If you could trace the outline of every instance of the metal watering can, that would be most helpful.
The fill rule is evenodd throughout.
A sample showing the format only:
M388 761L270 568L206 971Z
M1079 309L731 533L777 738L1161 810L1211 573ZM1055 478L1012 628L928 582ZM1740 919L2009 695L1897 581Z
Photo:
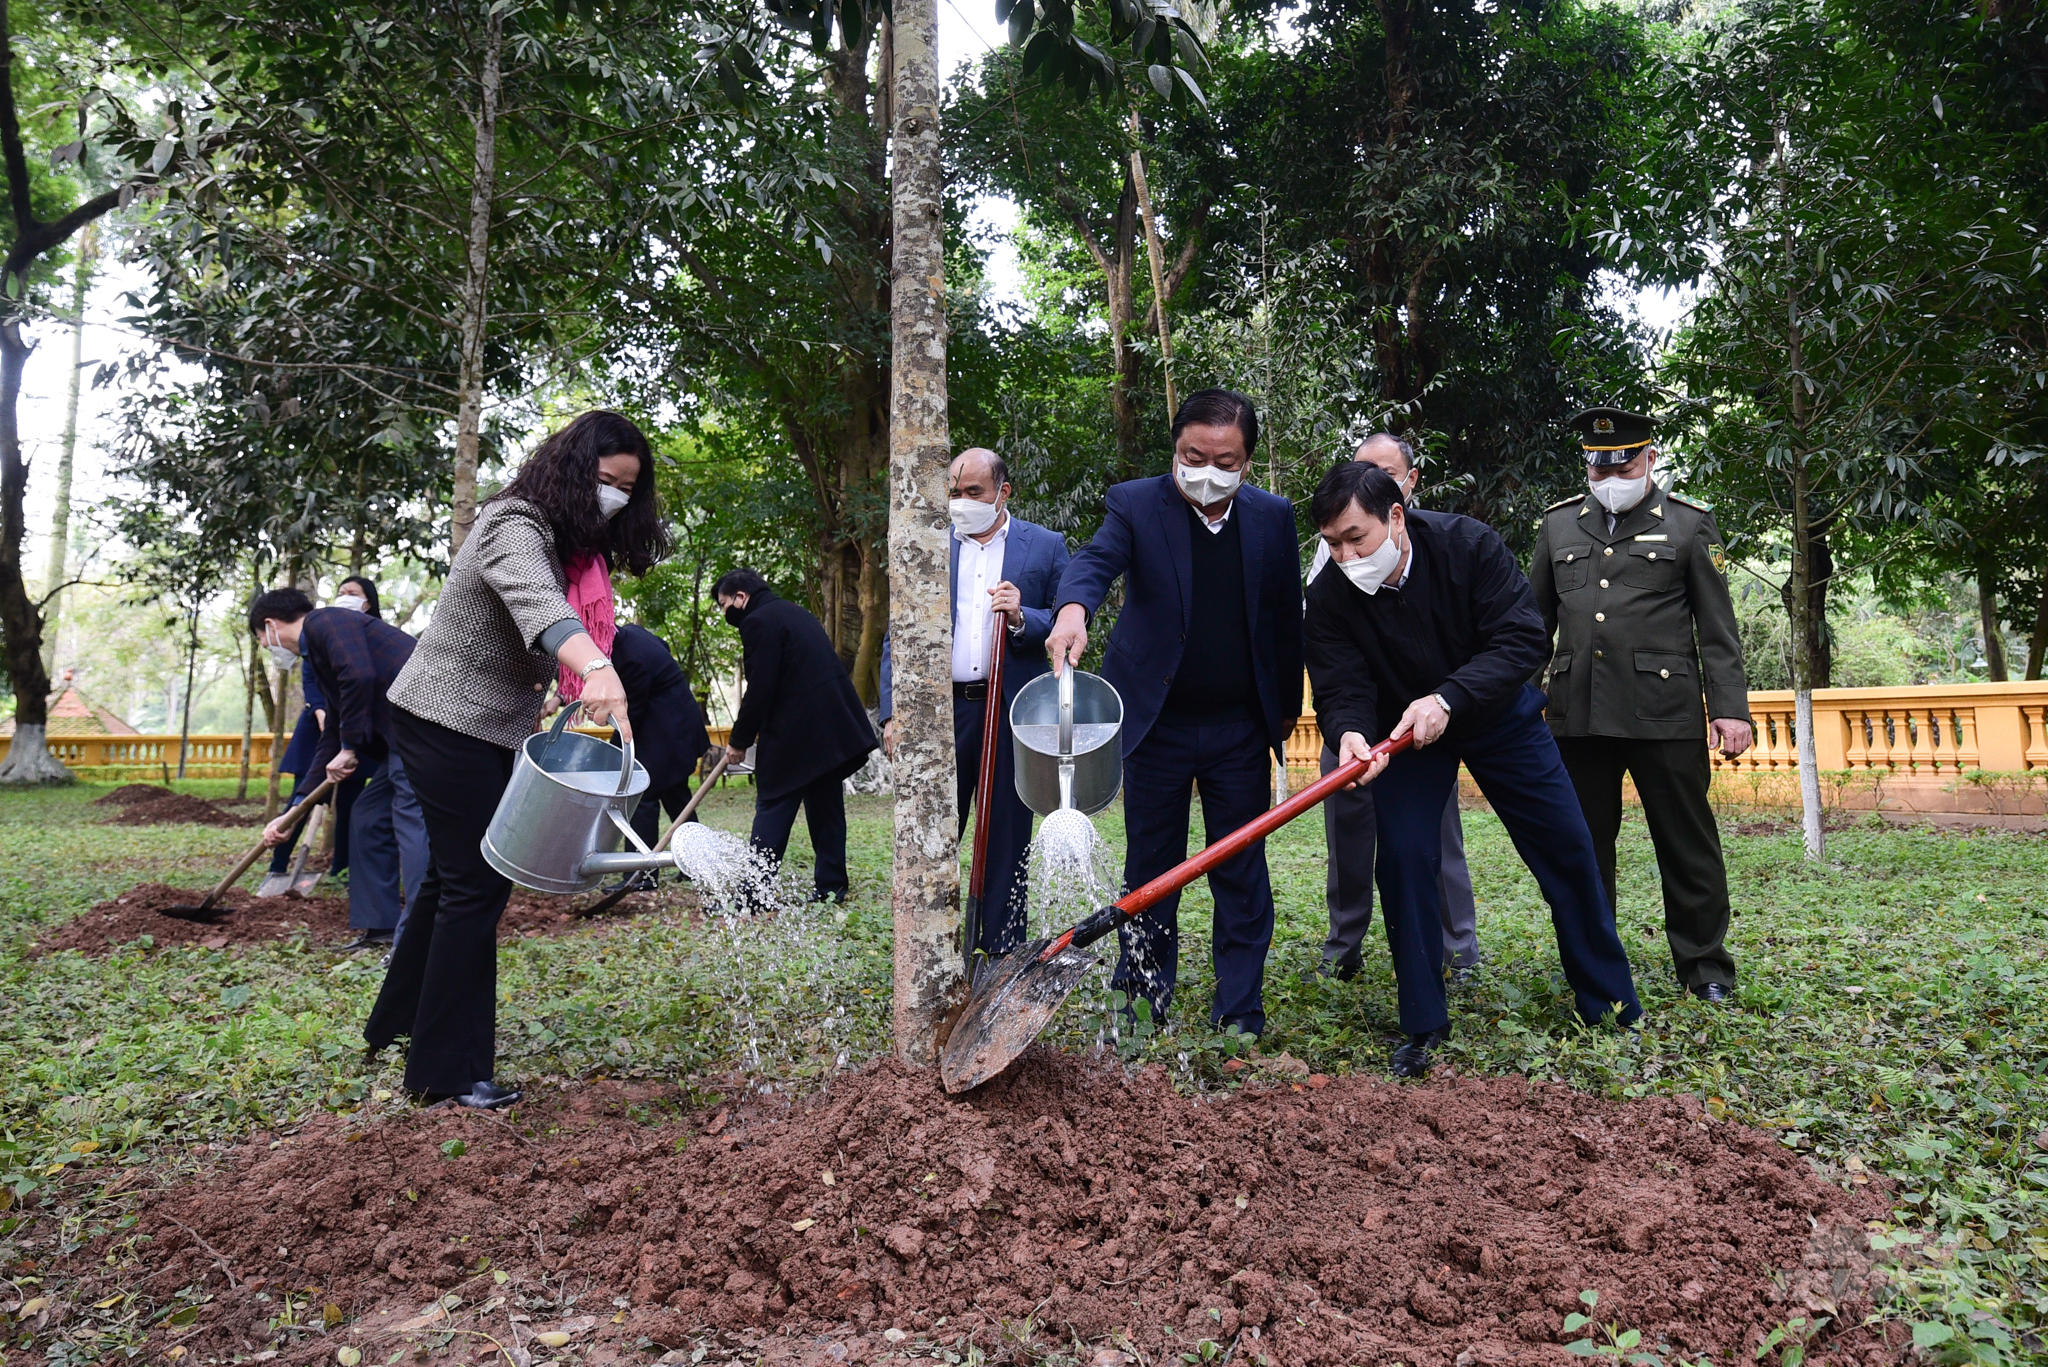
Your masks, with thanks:
M1106 808L1120 792L1122 771L1119 735L1123 719L1123 704L1114 687L1101 677L1069 667L1058 675L1044 674L1022 686L1011 707L1016 792L1041 817L1063 808L1076 808L1089 816Z
M576 704L563 709L548 732L531 735L522 744L513 772L482 841L481 852L494 870L521 886L548 893L573 894L594 889L605 876L672 866L674 855L650 851L631 828L629 819L651 780L646 769L635 762L630 740L617 747L598 738L564 730ZM616 853L623 838L636 853Z

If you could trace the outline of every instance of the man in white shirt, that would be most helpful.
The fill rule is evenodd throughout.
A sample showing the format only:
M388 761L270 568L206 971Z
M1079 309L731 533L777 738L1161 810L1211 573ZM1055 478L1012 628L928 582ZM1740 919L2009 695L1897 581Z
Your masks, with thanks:
M986 870L977 952L994 958L1025 940L1027 899L1025 857L1032 831L1032 811L1016 793L1008 710L1021 686L1049 669L1045 641L1052 624L1051 603L1068 558L1064 537L1009 513L1011 487L1005 462L994 451L973 447L954 459L949 472L949 516L952 522L951 565L954 640L952 666L960 829L965 832L980 769L990 664L999 612L1006 644L993 796L990 804ZM881 668L881 712L885 750L893 756L893 655L886 637Z
M1323 806L1327 852L1326 899L1330 927L1318 972L1348 982L1362 967L1362 944L1372 921L1377 822L1371 786L1362 786L1333 795ZM1464 982L1475 974L1481 957L1476 938L1476 908L1455 785L1442 818L1443 851L1439 884L1444 956L1454 982ZM1408 441L1383 431L1369 436L1356 451L1352 460L1374 464L1396 479L1405 500L1412 500L1420 480L1414 450ZM1307 582L1312 585L1331 559L1328 545L1319 536ZM1337 766L1336 754L1326 740L1321 755L1321 772L1327 773Z

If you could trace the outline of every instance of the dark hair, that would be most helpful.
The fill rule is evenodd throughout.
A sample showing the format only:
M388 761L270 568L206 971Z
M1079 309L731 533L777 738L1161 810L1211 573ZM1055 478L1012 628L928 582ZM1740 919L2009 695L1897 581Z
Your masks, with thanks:
M961 457L977 451L985 456L997 488L1009 482L1007 462L991 448L973 447L959 453Z
M344 589L351 584L359 586L366 601L365 609L368 616L381 620L380 601L376 584L366 576L352 573L341 581L339 587Z
M770 584L762 574L752 568L742 567L728 571L715 582L712 592L713 599L745 593L749 595L750 599L764 591L772 591Z
M1183 400L1174 416L1170 434L1177 441L1184 428L1190 425L1220 426L1235 425L1242 434L1247 458L1256 450L1259 433L1258 419L1251 400L1242 394L1218 388L1195 391Z
M606 410L593 410L580 415L540 444L496 498L519 498L537 505L545 513L555 534L557 554L565 562L585 554L603 554L610 564L640 575L672 550L671 540L659 517L651 446L642 431L622 414ZM599 459L621 453L639 457L640 469L627 506L607 523L596 495Z
M1400 452L1407 471L1413 471L1417 466L1417 453L1409 441L1393 433L1384 431L1376 431L1365 438L1355 450L1353 460L1357 459L1355 452L1376 441L1385 441L1393 443Z
M1345 460L1334 465L1321 480L1311 500L1311 520L1318 529L1330 525L1354 503L1368 516L1383 522L1389 519L1391 509L1403 503L1398 483L1389 473L1368 462Z
M264 591L253 599L248 610L248 626L252 635L261 635L265 620L296 622L315 609L312 600L298 588L288 586Z

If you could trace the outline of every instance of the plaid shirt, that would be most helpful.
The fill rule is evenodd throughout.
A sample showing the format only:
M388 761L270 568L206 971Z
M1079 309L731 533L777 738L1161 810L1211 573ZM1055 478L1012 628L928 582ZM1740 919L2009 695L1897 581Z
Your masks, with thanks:
M329 608L315 610L302 620L301 648L310 671L317 674L328 702L326 723L309 773L318 776L341 748L349 748L366 760L386 753L392 712L385 693L413 652L415 641L409 634L376 618L347 609Z

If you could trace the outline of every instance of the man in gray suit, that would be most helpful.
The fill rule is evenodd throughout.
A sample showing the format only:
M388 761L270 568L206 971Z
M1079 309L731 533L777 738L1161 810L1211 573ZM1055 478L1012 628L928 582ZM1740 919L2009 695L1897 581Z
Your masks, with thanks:
M1362 966L1362 943L1372 921L1376 817L1370 785L1336 793L1322 805L1328 854L1326 892L1330 927L1318 972L1347 982ZM1443 813L1440 900L1445 960L1453 982L1469 981L1475 974L1481 958L1476 938L1476 906L1464 846L1456 787ZM1399 483L1404 500L1413 500L1419 480L1413 447L1407 441L1388 433L1375 433L1359 446L1352 459L1376 464ZM1328 546L1319 538L1307 581L1312 583L1329 561ZM1321 772L1326 774L1338 765L1335 753L1326 739L1320 758Z

